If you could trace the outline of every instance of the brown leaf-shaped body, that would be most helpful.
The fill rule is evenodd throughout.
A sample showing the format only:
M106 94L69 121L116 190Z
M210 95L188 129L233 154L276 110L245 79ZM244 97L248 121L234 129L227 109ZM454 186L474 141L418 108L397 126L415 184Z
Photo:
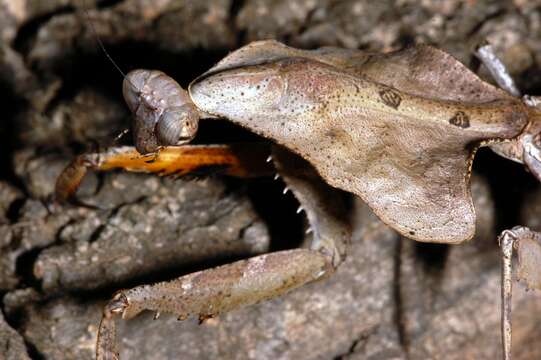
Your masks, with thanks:
M311 51L293 49L273 41L253 43L232 53L190 85L189 94L200 111L226 118L289 148L311 162L325 180L331 185L358 195L366 201L381 219L401 233L418 241L457 243L473 237L475 229L475 214L468 185L471 160L478 145L488 140L513 138L519 134L527 123L527 111L522 102L483 82L451 56L431 47L422 46L387 54L369 54L358 51L328 48Z

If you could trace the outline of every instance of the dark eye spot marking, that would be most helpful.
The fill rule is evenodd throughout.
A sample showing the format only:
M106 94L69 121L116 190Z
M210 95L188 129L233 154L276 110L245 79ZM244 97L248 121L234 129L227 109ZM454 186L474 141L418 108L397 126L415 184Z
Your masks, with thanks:
M398 108L402 100L400 96L397 92L392 89L388 88L389 89L380 90L379 95L384 104L393 108L396 109Z
M466 128L470 127L470 121L469 117L466 113L462 111L458 111L449 121L450 124L457 126L461 128Z

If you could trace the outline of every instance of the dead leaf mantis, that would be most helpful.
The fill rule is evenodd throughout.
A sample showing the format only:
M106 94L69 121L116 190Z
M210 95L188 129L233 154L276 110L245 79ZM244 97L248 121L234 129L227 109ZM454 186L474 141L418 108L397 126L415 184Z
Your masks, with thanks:
M352 50L329 48L309 51L294 49L272 40L252 43L232 53L191 83L186 92L171 78L159 71L135 70L124 77L123 92L128 106L135 116L133 127L135 148L113 148L104 153L81 155L64 170L57 182L57 198L67 200L74 194L87 169L104 170L115 168L166 175L182 175L204 167L219 168L225 175L242 176L267 175L276 170L299 201L308 218L312 239L310 248L282 251L183 276L173 281L141 286L118 292L105 308L99 331L97 359L116 359L114 317L131 318L145 309L179 314L180 320L194 314L202 319L277 296L307 283L330 275L344 259L350 232L335 188L350 192L362 198L384 222L403 235L418 241L455 244L471 239L475 232L475 215L469 187L471 165L478 146L489 146L500 155L525 164L537 178L541 180L541 107L536 97L519 97L512 80L487 46L479 47L478 54L493 73L502 90L485 82L448 54L430 46L418 46L386 54L375 54ZM531 287L539 288L540 236L524 228L516 228L502 233L502 335L505 359L511 358L511 254L514 246L519 252L519 274ZM272 141L276 145L250 150L245 147L185 145L196 135L200 118L221 118L229 120Z

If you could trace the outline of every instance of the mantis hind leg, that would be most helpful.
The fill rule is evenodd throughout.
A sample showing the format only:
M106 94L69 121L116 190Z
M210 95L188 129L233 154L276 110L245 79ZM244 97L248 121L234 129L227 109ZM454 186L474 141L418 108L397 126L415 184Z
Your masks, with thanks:
M309 248L286 250L254 257L218 267L185 275L171 281L139 286L128 290L118 292L105 308L99 330L97 346L97 360L118 359L115 337L115 317L119 316L126 320L145 310L177 314L181 320L193 315L201 320L241 307L276 297L310 282L329 276L344 259L346 247L351 235L345 202L340 193L322 181L314 169L303 160L283 150L275 150L272 157L276 167L289 189L296 196L307 215L311 228Z
M489 71L493 78L499 86L510 94L516 97L520 97L521 94L509 72L501 60L497 57L493 48L490 44L486 43L476 47L475 54L486 67Z
M518 269L517 273L518 279L525 282L529 288L541 290L541 234L533 231L526 227L517 226L510 230L504 230L499 237L499 241L502 253L502 276L501 299L501 325L502 341L504 360L511 360L512 356L512 307L511 303L512 297L512 258L513 250L516 249L518 254Z

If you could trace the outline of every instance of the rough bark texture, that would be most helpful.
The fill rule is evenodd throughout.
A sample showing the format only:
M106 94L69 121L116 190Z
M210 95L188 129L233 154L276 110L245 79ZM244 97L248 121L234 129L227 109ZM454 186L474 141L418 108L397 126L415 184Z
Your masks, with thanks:
M0 0L0 93L3 97L0 154L0 291L4 319L0 317L0 359L92 359L102 305L117 289L176 277L193 271L272 250L294 247L302 242L302 217L295 215L296 203L290 196L281 197L282 183L256 179L249 182L216 178L193 181L172 181L136 174L89 174L78 194L86 202L100 208L52 206L50 200L56 177L67 162L83 150L111 145L114 137L130 123L120 92L122 79L100 49L79 0ZM495 359L501 357L499 329L499 253L495 234L520 223L540 231L541 189L523 168L482 149L475 163L474 200L478 215L477 238L462 246L425 245L401 238L382 223L358 200L352 208L355 233L348 259L331 278L293 292L281 298L227 314L200 325L166 316L154 321L148 312L119 326L121 356L126 359L220 358L225 359ZM525 93L541 94L541 4L536 1L333 1L329 0L275 1L148 0L87 1L89 18L111 55L126 70L142 67L164 70L185 85L230 51L254 39L275 38L295 47L310 48L329 45L387 51L415 43L429 43L443 48L488 79L486 71L471 55L472 47L486 37L492 42ZM541 294L514 287L514 354L516 359L541 359ZM198 140L205 143L255 139L252 135L221 122L202 124Z
M27 352L23 339L19 333L9 326L6 322L2 314L0 312L0 354L2 355L2 359L11 360L25 360L30 359Z

